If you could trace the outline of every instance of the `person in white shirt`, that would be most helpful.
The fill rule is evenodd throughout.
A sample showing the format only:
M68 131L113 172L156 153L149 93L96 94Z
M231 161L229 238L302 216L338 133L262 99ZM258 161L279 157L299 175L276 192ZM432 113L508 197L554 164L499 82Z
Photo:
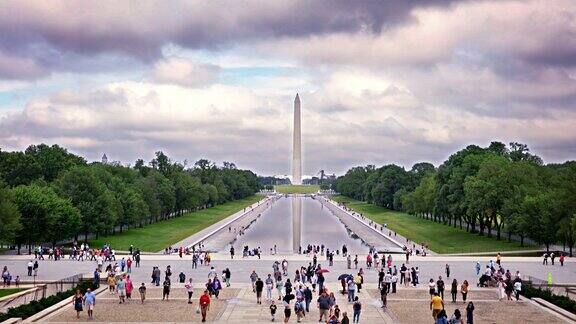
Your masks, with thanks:
M386 272L386 273L383 280L387 288L387 291L390 292L391 290L391 283L392 275L388 272Z

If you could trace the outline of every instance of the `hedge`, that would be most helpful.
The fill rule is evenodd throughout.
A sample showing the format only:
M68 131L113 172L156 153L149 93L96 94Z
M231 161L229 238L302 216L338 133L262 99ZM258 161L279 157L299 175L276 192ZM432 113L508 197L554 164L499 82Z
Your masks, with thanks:
M525 285L523 288L522 295L528 298L540 298L549 302L557 306L574 314L576 314L576 301L564 296L553 294L550 290L537 288L530 285Z
M57 294L43 298L37 301L31 301L30 303L18 306L14 308L10 308L7 313L0 313L0 323L10 318L20 318L24 319L29 317L62 301L74 295L76 289L80 289L83 294L88 288L94 288L92 281L86 281L79 284L74 288L72 288L63 292L58 292Z

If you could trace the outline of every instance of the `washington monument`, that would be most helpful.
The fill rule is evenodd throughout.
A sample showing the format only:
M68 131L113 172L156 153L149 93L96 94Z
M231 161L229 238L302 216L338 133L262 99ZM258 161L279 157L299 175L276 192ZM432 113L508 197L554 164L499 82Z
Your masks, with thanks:
M294 101L294 114L293 137L293 147L292 170L292 185L301 185L302 183L301 177L302 171L301 148L301 119L300 114L301 108L299 95L297 94Z

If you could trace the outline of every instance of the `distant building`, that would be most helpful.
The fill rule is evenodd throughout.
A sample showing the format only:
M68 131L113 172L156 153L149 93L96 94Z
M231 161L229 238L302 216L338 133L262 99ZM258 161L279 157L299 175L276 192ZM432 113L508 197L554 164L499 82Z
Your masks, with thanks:
M106 155L107 154L103 154L101 161L103 164L107 164L108 163L108 159Z

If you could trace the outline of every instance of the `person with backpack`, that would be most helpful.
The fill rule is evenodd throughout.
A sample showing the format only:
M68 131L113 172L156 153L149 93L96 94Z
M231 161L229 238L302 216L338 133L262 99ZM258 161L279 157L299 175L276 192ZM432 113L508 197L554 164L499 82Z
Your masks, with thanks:
M353 308L353 323L359 323L360 316L361 312L362 306L359 300L358 296L356 296L354 301Z
M264 284L264 283L259 276L254 284L255 286L255 290L256 294L257 304L261 304L261 301Z

